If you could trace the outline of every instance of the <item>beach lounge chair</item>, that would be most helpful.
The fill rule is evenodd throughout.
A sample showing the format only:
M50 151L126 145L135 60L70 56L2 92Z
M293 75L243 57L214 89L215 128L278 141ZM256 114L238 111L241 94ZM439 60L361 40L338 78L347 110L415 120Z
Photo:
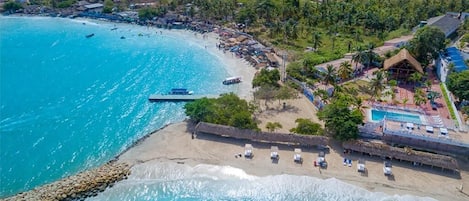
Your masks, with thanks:
M301 149L299 148L295 148L294 151L294 162L298 163L302 163L303 161L302 157L301 156Z
M352 160L350 159L348 159L347 163L349 168L350 167L352 166Z
M327 163L325 157L325 153L322 151L321 150L318 154L318 158L317 161L320 167L325 168L327 167Z
M392 170L392 165L390 161L386 161L384 162L383 171L385 176L391 176L393 175Z
M348 165L347 164L348 159L346 158L344 158L343 163L344 166Z
M365 160L361 159L359 159L357 163L357 171L361 173L365 173L366 171Z
M277 160L279 159L278 148L277 146L271 146L271 157L269 157L273 160Z
M252 158L253 156L253 148L251 144L245 144L245 155L244 153L245 158Z

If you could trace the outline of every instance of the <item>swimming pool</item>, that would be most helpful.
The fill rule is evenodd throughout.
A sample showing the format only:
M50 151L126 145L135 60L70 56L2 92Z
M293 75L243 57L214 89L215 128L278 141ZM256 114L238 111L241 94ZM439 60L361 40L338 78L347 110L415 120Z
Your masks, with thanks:
M384 119L384 118L395 121L404 122L408 122L418 124L422 124L422 122L420 118L420 115L414 114L395 112L397 111L388 111L375 109L371 109L371 121L380 121Z

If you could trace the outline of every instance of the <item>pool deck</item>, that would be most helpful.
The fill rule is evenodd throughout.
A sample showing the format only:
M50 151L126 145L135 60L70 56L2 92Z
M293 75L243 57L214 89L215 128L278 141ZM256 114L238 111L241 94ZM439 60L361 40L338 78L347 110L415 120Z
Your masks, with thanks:
M390 130L401 133L407 135L412 135L416 137L422 137L436 139L443 141L453 142L458 143L458 142L463 143L464 143L469 146L469 138L467 134L461 133L447 128L448 134L445 135L441 134L441 128L435 127L433 127L433 133L430 133L426 131L426 129L425 125L421 125L415 124L413 129L410 129L406 128L406 124L404 123L392 121L385 121L385 125L386 130Z

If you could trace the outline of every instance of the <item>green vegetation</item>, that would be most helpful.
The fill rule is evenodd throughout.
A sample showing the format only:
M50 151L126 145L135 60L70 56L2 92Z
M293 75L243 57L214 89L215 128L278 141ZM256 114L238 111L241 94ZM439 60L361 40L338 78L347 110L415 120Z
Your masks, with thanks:
M192 121L198 122L202 121L205 122L218 124L231 126L239 128L248 129L253 129L258 130L257 124L253 121L253 112L250 106L246 101L241 99L233 93L225 94L220 97L216 99L212 99L204 98L188 103L184 106L186 115L190 117Z
M266 125L266 129L270 130L269 131L269 132L273 132L279 128L282 128L282 125L278 122L268 122Z
M325 122L326 131L334 138L341 141L345 141L358 138L358 125L363 123L362 105L362 101L348 94L342 93L336 93L333 100L330 104L326 105L325 108L318 113L318 117Z
M66 0L62 1L54 1L56 9L57 8L68 8L72 6L76 3L76 0Z
M462 101L463 100L469 100L469 71L466 70L459 73L454 72L449 75L446 83L449 90L457 97Z
M414 38L410 42L410 50L419 62L420 61L425 66L429 64L430 60L435 59L438 57L440 51L445 48L445 35L440 29L433 26L426 26L416 31Z
M101 12L106 13L111 13L113 8L114 8L114 2L111 0L105 0L104 3L103 11Z
M278 69L268 70L264 68L254 77L254 78L252 82L253 87L266 86L264 85L272 86L276 88L277 88L281 85L277 84L280 79L280 73Z
M14 12L19 9L20 9L24 7L19 3L15 1L11 0L7 2L3 5L3 9L6 11L10 12Z
M443 85L443 83L440 83L440 87L442 91L443 95L444 98L449 111L452 119L456 120L456 115L454 110L449 99L447 92Z
M138 16L140 20L148 20L158 16L163 16L167 11L165 7L161 7L157 8L145 7L147 8L143 8L138 11Z
M323 135L323 129L322 129L320 124L312 122L308 119L299 118L294 121L297 123L297 127L290 129L290 132L307 135Z

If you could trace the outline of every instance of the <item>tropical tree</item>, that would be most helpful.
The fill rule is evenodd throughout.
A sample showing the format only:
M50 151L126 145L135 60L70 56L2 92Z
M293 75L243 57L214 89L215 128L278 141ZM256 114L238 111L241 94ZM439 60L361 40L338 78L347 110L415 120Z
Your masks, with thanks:
M277 92L275 98L279 100L279 105L281 100L286 100L291 99L297 96L297 92L293 89L286 85L283 85Z
M300 118L295 120L295 121L297 124L298 125L294 128L290 129L290 132L307 135L322 135L323 133L323 129L322 129L320 124L312 122L311 120L307 119Z
M325 127L328 132L332 137L341 141L345 141L357 138L359 132L358 125L363 123L363 116L361 112L356 108L350 108L349 106L348 100L343 100L340 95L334 101L327 105L322 110L318 112L318 117L325 122Z
M446 83L448 88L455 96L459 98L459 100L469 100L469 70L468 70L457 73L452 73L448 76L447 81Z
M200 122L200 121L231 126L247 129L253 129L258 130L257 125L252 117L252 111L248 104L245 100L241 99L236 95L232 93L228 93L230 94L225 94L215 99L202 98L186 104L184 107L186 115L190 117L190 119L196 122Z
M419 106L426 103L427 99L426 98L425 93L421 88L417 88L415 89L414 98L414 103L418 106Z
M323 89L318 89L312 93L314 94L314 95L321 98L321 100L327 103L328 102L330 97L327 91Z
M404 108L409 100L408 98L404 98L402 101L402 103L404 106Z
M430 60L438 58L439 52L444 49L445 45L445 40L446 38L444 33L438 28L434 26L426 26L421 28L415 33L413 38L410 42L410 50L416 57L416 59L425 65L430 63Z
M362 72L363 70L363 63L365 63L367 57L367 53L360 45L357 49L356 53L353 55L352 60L353 61L355 62L355 69L356 71L358 67L358 63L362 63L361 67L359 71Z
M317 48L321 46L322 45L321 36L319 32L315 31L312 34L312 41L314 50L317 51Z
M267 103L271 101L275 98L277 93L277 89L275 87L268 85L263 85L257 89L254 93L254 97L260 99L264 99L265 101L265 107L268 108L268 107Z
M385 88L385 83L384 85L385 78L385 74L383 73L384 72L380 70L375 72L375 77L371 79L370 84L370 90L372 94L373 95L371 96L379 99L381 96L382 92Z
M339 77L343 80L350 78L350 77L353 72L352 66L350 62L349 61L345 61L340 64L340 66L338 72Z
M324 74L323 80L325 85L328 86L330 84L335 85L337 80L337 74L335 69L334 66L333 66L329 64L329 65L326 66L326 72Z
M24 7L19 3L15 1L11 0L9 1L4 4L3 5L3 9L11 13L17 12L15 11Z
M409 81L411 81L415 83L420 83L420 81L421 81L423 77L422 74L419 73L419 72L415 72L411 74L409 78Z
M264 85L272 86L276 88L280 86L278 83L278 82L280 79L280 73L278 69L268 70L264 68L253 78L252 85L254 87L258 87Z
M273 132L280 128L282 128L282 125L278 122L267 122L266 126L266 130L267 128L269 132Z

